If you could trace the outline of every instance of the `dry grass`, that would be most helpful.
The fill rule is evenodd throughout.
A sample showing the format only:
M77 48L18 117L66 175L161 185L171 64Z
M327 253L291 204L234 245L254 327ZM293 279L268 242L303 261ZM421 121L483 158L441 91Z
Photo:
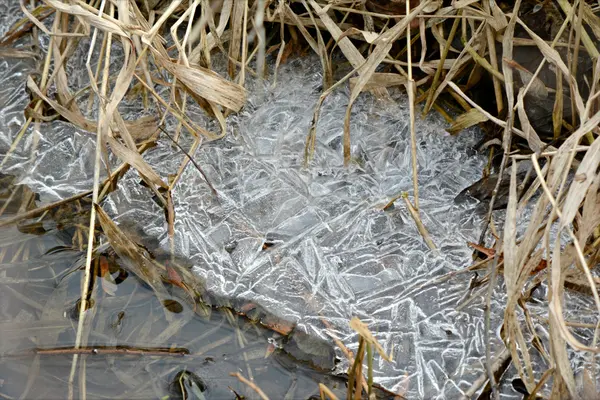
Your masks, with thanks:
M11 147L10 154L27 133L30 125L47 119L48 110L97 136L95 182L92 192L93 204L99 204L126 167L134 167L169 212L172 187L189 161L186 157L174 182L165 182L140 155L158 139L165 116L172 115L179 123L173 138L191 134L195 150L203 140L214 140L225 135L227 114L241 109L245 101L245 82L248 74L262 78L267 74L265 56L276 52L276 66L306 46L317 54L323 67L323 93L315 110L313 124L307 135L305 158L308 165L313 155L321 103L336 88L349 81L351 94L344 123L343 151L346 163L351 162L350 116L353 102L365 90L387 103L391 100L387 89L392 86L406 86L410 100L414 190L405 201L430 247L435 248L419 218L416 150L417 132L413 129L416 109L440 111L449 121L452 135L476 123L501 132L502 159L497 188L502 184L503 170L510 170L510 194L505 225L496 246L496 255L488 260L490 283L502 263L507 296L503 337L515 365L530 394L540 389L542 381L536 381L531 363L532 341L539 340L530 320L526 325L517 314L527 313L526 299L533 286L544 282L548 287L546 328L551 332L544 382L551 374L553 396L579 396L567 354L567 347L595 354L600 351L595 339L582 342L564 319L564 293L567 285L591 295L600 317L600 299L596 287L599 282L592 272L599 262L600 225L598 189L600 185L599 96L600 63L596 44L600 41L598 5L594 2L564 0L500 2L473 0L392 2L303 0L274 2L269 0L177 1L46 0L37 6L21 5L26 17L15 25L1 41L4 48L21 40L33 29L51 37L39 80L29 79L28 87L35 96L26 113L28 118ZM98 103L98 120L89 120L73 99L82 94L71 92L65 66L82 37L92 37L87 63L90 103ZM136 90L147 107L152 101L158 114L151 120L126 121L117 108L123 97ZM551 135L536 131L536 123L530 120L526 104L546 100L553 104ZM210 132L196 125L186 114L186 99L193 99L218 122L220 132ZM493 83L493 108L480 104L470 94L486 76ZM532 160L531 186L522 196L514 163L525 158ZM345 77L333 83L332 52L340 51L353 69ZM124 163L103 183L98 178L109 150ZM228 59L228 78L211 71L211 57L219 51ZM514 52L523 46L540 55L537 65L524 67ZM85 283L89 281L96 215L91 213ZM125 55L116 76L109 73L109 66L117 60L110 54L113 43L121 46ZM82 306L77 347L82 340L86 306ZM374 345L364 334L361 343L370 355ZM158 94L157 85L167 86L171 94L165 99ZM488 355L488 374L494 394L492 359ZM494 229L493 196L487 223ZM527 205L534 209L527 221L520 216ZM163 37L171 37L173 46L167 48ZM448 106L454 107L456 117L447 115ZM536 22L535 15L545 15L546 21ZM357 379L355 393L360 393L361 379ZM100 219L103 229L109 224L105 217ZM593 67L582 71L583 60ZM84 303L88 285L82 285ZM559 238L566 235L569 239L566 245ZM169 83L158 78L168 74ZM531 197L541 188L542 196ZM174 215L168 213L171 228ZM353 366L360 372L362 362ZM538 268L543 261L549 268ZM44 19L53 21L49 28Z

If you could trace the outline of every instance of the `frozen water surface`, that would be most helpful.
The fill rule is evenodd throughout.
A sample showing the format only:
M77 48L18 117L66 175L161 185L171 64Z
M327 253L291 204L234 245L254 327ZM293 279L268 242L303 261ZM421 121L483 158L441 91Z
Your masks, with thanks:
M228 136L202 145L193 157L204 169L219 195L216 200L199 173L190 163L173 192L176 217L175 251L193 262L195 272L206 280L207 287L216 294L249 299L298 324L301 330L331 340L325 332L323 319L350 349L356 349L358 339L347 323L354 315L364 320L394 359L391 364L377 359L374 378L389 389L405 391L408 398L455 398L484 371L483 307L479 299L457 312L468 293L469 277L464 275L437 285L435 278L470 264L471 251L465 243L478 237L482 217L475 212L475 204L455 204L453 199L460 191L478 179L485 161L471 150L479 134L469 130L454 138L444 133L445 123L435 114L417 124L421 216L440 252L434 255L423 242L401 199L388 211L381 210L390 199L405 191L412 193L410 146L407 126L409 111L402 94L396 94L396 104L381 103L364 94L354 106L352 117L352 163L347 169L343 165L342 140L343 120L348 98L348 88L333 93L324 105L318 125L314 160L305 168L303 162L304 146L321 85L320 64L311 57L284 65L278 75L278 85L253 82L247 105L239 114L228 117ZM46 203L92 188L94 137L63 122L41 123L36 132L39 139L32 157L32 135L28 134L5 165L2 172L17 173ZM140 176L131 169L102 206L119 222L133 222L169 250L163 210L153 202L150 190L140 184ZM24 82L33 69L33 61L0 60L1 101L0 122L0 151L4 155L23 122L22 110L28 103ZM162 140L143 156L164 177L175 174L184 156L167 140ZM145 113L135 101L122 105L123 117L131 120ZM214 124L191 103L188 114L203 126ZM492 311L493 327L501 322L501 306ZM181 144L189 150L190 140L184 136ZM500 289L493 303L503 300ZM494 348L501 341L493 334Z
M454 398L459 388L465 391L483 370L483 309L478 301L461 311L454 311L467 294L468 276L440 284L427 285L436 277L470 264L471 251L465 242L477 240L481 219L471 204L456 205L452 199L464 188L478 179L485 161L470 150L479 137L473 130L454 137L444 134L444 122L435 114L417 123L420 202L422 217L442 255L434 255L423 242L401 199L390 211L381 210L391 198L405 191L412 192L410 146L407 124L409 113L405 100L400 96L395 104L384 104L364 95L352 109L352 163L348 168L343 167L342 134L344 113L348 98L347 89L334 93L325 103L317 129L317 141L314 160L305 168L303 162L304 146L321 85L320 65L312 58L292 62L281 69L276 87L255 84L244 111L229 118L229 134L222 140L203 144L194 156L220 195L216 201L198 171L189 165L174 191L176 220L175 251L193 261L195 272L205 278L209 289L218 294L252 299L280 316L296 321L302 330L327 338L322 319L329 321L334 333L351 348L356 348L357 338L347 323L355 315L370 325L387 351L393 353L394 363L376 362L376 379L394 391L406 387L410 398ZM138 173L130 171L104 205L118 221L133 220L169 247L162 210L152 202L149 190L140 185ZM174 173L182 159L168 141L163 141L143 156L164 176Z

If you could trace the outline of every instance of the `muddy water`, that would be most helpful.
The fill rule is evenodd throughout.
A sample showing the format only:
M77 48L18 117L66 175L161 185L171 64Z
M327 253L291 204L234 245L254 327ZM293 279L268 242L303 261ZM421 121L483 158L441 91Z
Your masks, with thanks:
M175 299L164 304L159 302L151 289L121 265L120 261L107 245L95 259L96 270L90 309L91 323L86 326L84 346L88 353L80 356L72 387L75 398L82 398L84 390L88 398L159 399L183 398L182 387L187 398L234 399L237 395L256 399L256 394L230 374L237 372L252 379L272 399L307 399L318 394L318 383L324 383L343 399L346 381L292 358L293 348L282 335L225 309L197 306L187 300L185 292L173 292ZM0 398L62 399L67 397L76 334L82 272L86 254L80 249L86 238L85 213L78 213L86 204L74 204L68 209L0 228ZM2 194L3 218L10 217L9 211L18 211L17 202L32 194L22 189L19 193L3 180Z

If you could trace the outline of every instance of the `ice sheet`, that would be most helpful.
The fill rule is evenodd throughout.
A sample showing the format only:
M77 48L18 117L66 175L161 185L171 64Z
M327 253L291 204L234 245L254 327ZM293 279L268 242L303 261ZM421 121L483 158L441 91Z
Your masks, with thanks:
M435 279L470 264L471 251L465 243L478 239L482 218L473 202L457 204L452 200L463 189L478 179L485 160L471 149L480 136L474 129L453 137L444 133L445 122L433 114L417 124L421 216L440 252L436 256L423 242L401 199L390 210L381 209L393 197L412 188L407 104L401 94L395 94L396 104L381 103L364 94L353 108L352 120L352 164L343 168L342 141L343 119L348 98L348 88L335 92L325 103L318 126L315 159L306 169L303 164L304 145L321 84L320 63L310 57L285 64L279 73L278 86L253 81L247 106L239 114L228 117L228 136L218 141L203 144L194 156L218 192L218 201L190 163L174 191L176 219L175 251L194 262L194 271L206 280L208 288L218 294L251 299L279 315L297 322L301 330L326 338L323 319L331 325L331 330L351 349L357 349L357 337L347 323L355 315L368 324L387 351L393 353L393 364L377 359L375 380L392 390L405 392L408 398L455 399L484 372L485 349L482 295L475 289L475 300L457 311L469 294L470 275L461 275L442 283ZM91 188L94 136L57 121L31 128L1 172L17 173L47 203ZM164 215L135 171L129 171L103 205L119 222L133 222L168 249ZM24 87L27 74L34 72L34 61L0 60L0 152L3 158L24 120L22 111L29 101ZM176 171L184 156L165 139L143 156L165 178ZM500 326L503 289L499 287L493 299L492 327ZM213 123L191 103L187 111L197 123L210 127ZM126 119L144 112L135 101L121 107ZM493 349L500 345L499 332L492 333ZM185 134L181 144L188 150L191 142ZM514 395L510 388L504 388L507 399ZM32 153L36 128L39 141Z
M475 212L475 203L455 204L453 199L463 188L478 179L485 161L471 150L480 135L473 130L454 137L445 134L443 120L433 115L417 124L421 216L442 256L434 255L423 242L401 199L388 211L381 210L392 197L412 189L407 102L400 96L395 104L381 104L365 95L352 109L352 165L343 168L342 140L343 118L348 98L347 89L335 93L325 104L318 126L315 158L308 168L303 167L304 144L321 83L320 67L314 58L293 61L279 72L279 86L255 88L244 111L229 119L230 134L224 139L203 145L194 156L220 195L217 202L198 172L190 165L174 191L176 222L175 251L194 262L196 272L206 280L208 288L218 294L250 299L295 322L306 331L326 338L321 317L327 320L341 340L354 350L358 339L347 324L354 315L368 323L388 352L393 352L394 363L376 362L376 380L395 391L407 386L409 398L454 398L482 373L484 364L483 309L479 300L460 312L454 310L467 294L469 275L445 283L428 285L436 277L470 264L471 251L465 242L477 240L482 216ZM150 191L139 184L139 175L131 170L104 206L120 221L135 221L168 248L163 213L151 200ZM183 157L173 157L173 147L165 140L144 156L164 177L175 172Z

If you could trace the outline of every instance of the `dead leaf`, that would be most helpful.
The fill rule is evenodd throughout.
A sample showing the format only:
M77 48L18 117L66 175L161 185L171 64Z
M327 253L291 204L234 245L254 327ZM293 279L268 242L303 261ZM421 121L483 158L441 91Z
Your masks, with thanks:
M129 271L133 273L150 286L155 292L160 300L165 300L170 297L162 282L161 272L160 269L165 267L153 261L149 253L130 239L112 220L99 205L95 205L95 209L97 214L100 225L104 233L114 250Z
M473 108L468 111L460 115L455 119L450 128L446 129L449 134L454 135L465 129L478 124L482 122L488 121L488 118L478 110L475 108Z
M242 108L245 103L247 94L245 88L227 80L211 70L198 66L194 67L190 67L180 64L174 63L169 60L162 59L161 64L170 72L188 89L198 96L237 112Z
M350 327L356 331L360 335L369 343L373 345L382 358L389 362L393 361L391 355L388 356L385 352L383 348L375 338L372 334L368 328L368 326L361 321L357 317L353 317L350 323Z

